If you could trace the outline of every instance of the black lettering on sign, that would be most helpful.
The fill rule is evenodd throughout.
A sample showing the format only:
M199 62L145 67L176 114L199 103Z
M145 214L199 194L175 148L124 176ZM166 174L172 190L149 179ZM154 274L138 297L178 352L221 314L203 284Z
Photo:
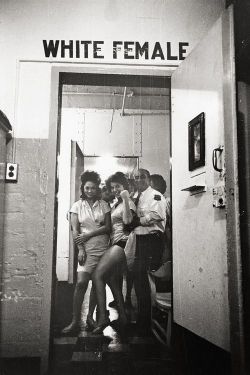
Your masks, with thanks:
M61 57L64 58L65 56L65 50L69 50L69 57L72 58L73 56L73 40L70 40L68 44L65 43L65 40L62 40L61 43Z
M163 59L164 61L164 56L161 46L159 42L156 42L155 45L152 55L152 57L150 58L155 59L156 57L160 57L162 61Z
M58 50L59 44L59 40L49 40L49 42L48 42L45 40L43 40L44 51L45 53L45 57L50 57L51 54L53 58L54 57L57 57Z
M81 41L81 44L84 45L84 56L82 57L87 58L89 57L89 47L88 49L89 45L93 42L89 41Z
M171 42L165 42L163 46L159 41L152 44L148 42L141 43L137 41L113 41L113 59L123 58L125 60L130 59L153 60L157 59L170 61L177 60L184 60L187 53L188 42L180 42L175 45ZM104 59L105 57L102 48L105 42L103 41L77 40L43 40L43 45L45 57L54 57L82 59L94 58L95 59ZM174 54L173 49L178 51L178 53Z
M76 58L80 58L80 42L78 39L76 42Z
M169 42L167 42L167 60L176 60L179 58L176 56L172 56L171 53L171 43Z
M124 44L124 58L127 59L134 59L134 56L133 55L129 55L129 53L133 51L132 45L133 46L134 46L134 42L129 41L125 41Z
M124 44L123 43L122 41L113 41L113 59L117 59L117 51L121 51L121 47L118 47Z
M139 55L142 56L143 56L144 53L145 55L145 60L148 60L149 56L149 43L147 42L144 43L142 47L139 42L136 42L135 45L135 58L138 59L139 59Z
M104 56L102 55L98 55L98 51L99 52L101 51L101 47L98 45L104 44L104 42L102 41L94 41L93 44L94 51L93 53L93 57L96 58L104 58Z
M185 42L180 42L179 45L179 60L183 60L185 59L184 54L186 53L186 49L184 49L185 45L186 47L189 46L189 43Z

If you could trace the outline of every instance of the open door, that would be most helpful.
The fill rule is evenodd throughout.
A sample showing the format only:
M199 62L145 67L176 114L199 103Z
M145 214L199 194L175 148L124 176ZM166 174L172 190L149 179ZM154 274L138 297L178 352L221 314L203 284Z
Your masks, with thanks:
M227 233L228 229L226 211L228 197L225 193L227 176L233 176L233 171L227 161L227 146L225 134L229 134L235 117L235 109L231 112L234 85L233 64L234 58L233 43L227 42L230 38L232 27L232 9L227 9L214 25L203 39L176 70L172 77L172 205L173 227L173 309L174 322L216 345L226 350L230 348L228 285L228 260ZM225 72L225 65L230 68ZM227 111L229 117L225 119ZM203 118L205 131L203 132ZM232 154L236 151L230 150Z
M80 199L80 187L81 185L80 176L84 169L84 156L76 141L71 141L71 160L70 183L70 208L74 202ZM73 240L70 232L69 239L69 260L68 267L69 265L68 274L68 282L73 284L74 280L74 270L76 269L75 264L76 260ZM69 230L71 233L71 227L69 224Z

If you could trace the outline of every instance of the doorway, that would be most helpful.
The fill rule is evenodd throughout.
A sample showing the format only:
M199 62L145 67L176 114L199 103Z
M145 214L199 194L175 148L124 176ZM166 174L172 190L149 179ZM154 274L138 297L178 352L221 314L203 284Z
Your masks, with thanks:
M130 179L138 166L148 169L152 174L161 174L167 182L166 197L170 197L170 77L142 76L114 74L94 74L60 73L59 94L60 98L59 105L60 121L58 131L58 150L56 206L57 226L56 264L57 294L55 313L56 328L59 330L66 325L71 314L71 306L70 302L72 298L75 266L74 253L67 213L74 201L79 199L79 175L85 170L95 170L100 173L103 185L108 176L117 171L123 171ZM65 291L68 296L69 308L63 319L60 310L60 306L65 297Z

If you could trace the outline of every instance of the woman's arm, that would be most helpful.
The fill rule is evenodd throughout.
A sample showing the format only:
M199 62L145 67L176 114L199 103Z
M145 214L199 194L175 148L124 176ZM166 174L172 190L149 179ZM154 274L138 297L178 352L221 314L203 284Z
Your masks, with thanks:
M123 217L122 215L123 223L125 224L129 224L132 222L133 216L132 212L129 205L129 194L127 190L123 190L120 195L122 199L123 209Z
M74 238L76 244L80 244L85 242L89 240L92 237L98 236L104 234L110 234L111 230L111 214L112 213L108 212L105 214L104 221L104 225L103 225L99 228L88 233L86 233L78 234L75 239Z
M71 213L70 218L71 225L72 229L72 236L75 243L76 243L76 239L79 234L79 229L80 225L79 224L78 215L75 213ZM78 260L80 265L83 265L86 259L86 254L85 249L83 244L77 244L77 247L79 251L78 254Z

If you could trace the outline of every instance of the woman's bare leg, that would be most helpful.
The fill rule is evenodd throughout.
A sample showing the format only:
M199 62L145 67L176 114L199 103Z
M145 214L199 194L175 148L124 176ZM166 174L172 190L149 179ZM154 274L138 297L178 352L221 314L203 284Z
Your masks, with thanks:
M86 272L78 272L77 275L77 281L76 286L74 291L73 302L73 314L72 321L69 326L65 327L62 331L62 333L69 333L77 328L79 328L79 324L81 319L81 309L83 301L88 285L90 279L90 275Z
M96 297L95 288L92 281L92 285L90 293L89 300L88 312L86 322L86 329L90 331L92 331L96 326L96 322L93 317L95 309L97 305L97 301Z
M122 271L122 267L119 267L119 271L118 269L114 271L114 273L110 278L108 284L109 285L114 297L115 301L116 301L119 314L119 320L121 324L125 324L127 323L127 319L125 311L124 300L122 292L122 286L121 279Z
M96 269L93 275L93 280L96 290L97 301L98 307L98 326L102 325L106 320L106 293L105 289L106 279L110 279L110 274L114 273L115 266L121 265L125 260L125 256L124 252L122 248L116 245L114 245L106 251L98 264ZM111 289L115 299L120 298L119 293L117 289L112 282L112 289ZM122 310L122 304L120 301L120 307ZM124 312L121 312L122 317Z
M97 300L96 295L95 288L92 282L91 292L90 290L89 302L88 315L89 316L93 318L93 316L95 309L97 305Z
M119 274L119 276L117 276L117 283L119 283L119 286L120 290L123 290L123 272L122 270ZM109 304L110 307L115 307L116 309L117 305L117 302L114 298L113 301L112 300Z

